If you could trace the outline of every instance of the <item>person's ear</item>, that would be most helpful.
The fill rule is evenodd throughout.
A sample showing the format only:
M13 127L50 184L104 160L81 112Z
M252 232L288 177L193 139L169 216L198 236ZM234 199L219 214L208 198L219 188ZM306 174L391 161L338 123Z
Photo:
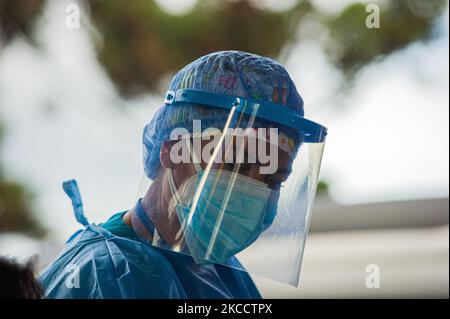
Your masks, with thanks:
M160 161L161 165L165 168L173 169L175 165L172 161L170 155L170 153L172 145L171 141L164 141L162 144L160 151Z

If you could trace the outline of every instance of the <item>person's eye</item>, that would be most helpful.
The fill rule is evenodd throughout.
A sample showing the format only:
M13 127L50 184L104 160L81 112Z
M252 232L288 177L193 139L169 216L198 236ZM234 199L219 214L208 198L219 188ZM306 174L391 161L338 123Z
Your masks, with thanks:
M252 165L253 164L246 163L242 163L240 164L236 164L239 165L239 170L242 171L249 171L251 169Z

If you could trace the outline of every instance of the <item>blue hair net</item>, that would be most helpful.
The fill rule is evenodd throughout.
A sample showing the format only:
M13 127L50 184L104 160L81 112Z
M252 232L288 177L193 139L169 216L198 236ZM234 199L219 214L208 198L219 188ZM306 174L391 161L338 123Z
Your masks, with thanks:
M235 51L221 51L204 56L187 65L176 74L171 82L169 90L174 91L181 89L194 89L213 93L271 102L284 105L298 113L299 116L304 116L303 101L287 71L281 64L272 59L245 52ZM147 176L151 179L155 179L159 173L160 165L160 149L163 142L169 139L171 131L175 128L184 128L191 132L193 120L201 120L202 128L209 127L220 128L224 126L229 110L191 104L181 105L164 105L159 108L151 121L144 129L143 137L144 151L144 169ZM253 123L259 127L272 127L266 120ZM283 127L283 131L290 135L291 129Z

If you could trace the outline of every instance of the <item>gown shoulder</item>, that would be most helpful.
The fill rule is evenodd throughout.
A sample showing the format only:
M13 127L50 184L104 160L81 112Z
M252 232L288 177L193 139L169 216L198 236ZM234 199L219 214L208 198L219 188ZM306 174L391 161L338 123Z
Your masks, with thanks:
M172 266L158 250L139 241L116 236L99 226L89 225L84 229L74 234L69 240L66 247L60 254L53 263L43 270L40 279L44 289L46 298L178 298L188 298Z

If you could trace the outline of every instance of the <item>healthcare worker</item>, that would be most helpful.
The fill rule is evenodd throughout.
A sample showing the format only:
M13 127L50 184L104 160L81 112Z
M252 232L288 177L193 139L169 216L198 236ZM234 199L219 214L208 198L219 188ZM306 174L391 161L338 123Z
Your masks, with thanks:
M75 181L64 182L63 187L72 200L76 218L85 228L71 236L64 251L42 272L41 279L47 298L261 298L250 273L296 286L298 282L306 236L316 189L326 132L325 127L304 118L303 101L285 68L274 60L245 52L225 51L203 56L180 70L173 79L165 100L143 132L145 181L133 209L114 215L102 225L90 224L84 215L80 194Z

